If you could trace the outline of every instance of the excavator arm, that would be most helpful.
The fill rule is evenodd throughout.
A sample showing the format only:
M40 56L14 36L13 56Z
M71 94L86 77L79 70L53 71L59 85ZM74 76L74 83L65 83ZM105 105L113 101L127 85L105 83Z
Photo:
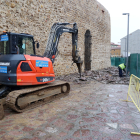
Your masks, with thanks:
M80 72L80 78L81 76L81 69L83 61L81 59L78 53L77 47L78 37L78 31L77 24L75 23L55 23L51 28L51 29L48 40L44 55L43 56L51 59L52 63L54 63L55 57L52 57L58 53L58 47L59 39L62 34L62 33L67 32L72 34L72 59L75 64L76 62L76 64L78 68L79 74ZM69 28L65 26L67 25L70 25L73 24L73 28Z

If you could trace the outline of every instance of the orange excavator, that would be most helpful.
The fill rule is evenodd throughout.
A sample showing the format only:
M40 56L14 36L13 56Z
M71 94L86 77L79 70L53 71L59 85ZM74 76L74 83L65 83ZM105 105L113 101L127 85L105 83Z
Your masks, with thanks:
M46 48L43 56L36 55L35 46L39 49L39 42L35 41L32 35L23 33L18 34L9 32L4 32L0 36L0 82L1 86L0 91L0 117L3 118L4 114L3 105L3 101L9 107L14 110L18 112L22 112L31 108L33 108L44 103L52 101L58 97L58 98L68 94L70 90L70 86L68 82L60 81L55 80L55 76L53 68L53 64L58 53L58 45L59 39L63 32L67 32L72 34L72 58L73 62L77 65L81 78L81 67L83 62L78 54L77 46L78 36L78 29L76 23L55 23L51 28ZM74 28L66 27L72 24Z

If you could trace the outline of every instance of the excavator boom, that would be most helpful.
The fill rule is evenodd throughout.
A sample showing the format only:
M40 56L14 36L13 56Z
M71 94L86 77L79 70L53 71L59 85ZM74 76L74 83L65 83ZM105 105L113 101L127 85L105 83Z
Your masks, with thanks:
M77 41L78 43L78 28L76 23L55 23L51 28L51 29L48 40L44 55L43 56L51 59L51 60L53 64L56 57L54 58L52 57L58 53L58 45L60 36L64 33L67 32L72 34L72 61L77 64L78 70L80 74L80 78L81 76L81 69L83 61L81 59L78 53L78 49L77 51L78 46ZM68 25L73 25L73 28L69 28L65 26Z

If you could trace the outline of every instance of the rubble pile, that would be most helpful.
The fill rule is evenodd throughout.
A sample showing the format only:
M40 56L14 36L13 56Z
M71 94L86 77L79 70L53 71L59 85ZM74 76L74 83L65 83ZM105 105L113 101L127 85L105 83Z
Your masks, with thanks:
M123 84L128 85L129 83L129 79L130 79L129 75L128 77L124 77L126 76L120 78L119 76L119 72L117 67L107 67L109 68L100 69L102 70L92 71L86 71L82 73L82 77L80 78L78 73L70 74L68 75L64 75L56 78L56 79L61 80L67 81L70 82L83 83L83 84L88 82L92 80L96 80L102 83L107 84Z
M130 79L129 75L127 78L126 76L123 72L124 77L119 77L119 71L117 67L108 67L110 68L106 68L98 71L92 71L92 75L93 79L94 79L100 82L108 84L108 83L117 84L124 84L128 85L129 83L129 79Z

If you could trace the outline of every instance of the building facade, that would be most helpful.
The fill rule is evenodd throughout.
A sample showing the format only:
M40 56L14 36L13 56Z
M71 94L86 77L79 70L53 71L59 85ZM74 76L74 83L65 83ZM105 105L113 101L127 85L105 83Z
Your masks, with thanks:
M0 33L4 30L6 31L18 33L28 33L34 35L34 39L40 42L40 48L36 50L37 54L42 55L44 54L44 52L51 27L55 22L67 22L71 23L76 22L78 26L78 46L79 54L84 62L82 69L84 71L85 67L85 63L89 65L91 70L95 70L105 68L111 66L110 59L110 15L106 8L97 1L95 0L73 0L75 1L69 0L34 0L0 0L1 5L0 6L0 16L1 20L0 25ZM78 72L76 65L72 65L72 38L70 33L64 33L60 38L58 46L59 53L54 64L54 68L56 75L60 75ZM84 59L88 57L88 60Z
M112 42L111 45L111 50L110 51L111 57L121 56L121 46L118 44L116 44Z
M111 48L111 57L121 56L121 47L114 47L116 48Z
M140 53L140 29L137 30L129 34L129 40L128 53L129 55L133 53ZM121 54L124 56L126 54L127 50L127 36L126 36L122 38L121 41Z

